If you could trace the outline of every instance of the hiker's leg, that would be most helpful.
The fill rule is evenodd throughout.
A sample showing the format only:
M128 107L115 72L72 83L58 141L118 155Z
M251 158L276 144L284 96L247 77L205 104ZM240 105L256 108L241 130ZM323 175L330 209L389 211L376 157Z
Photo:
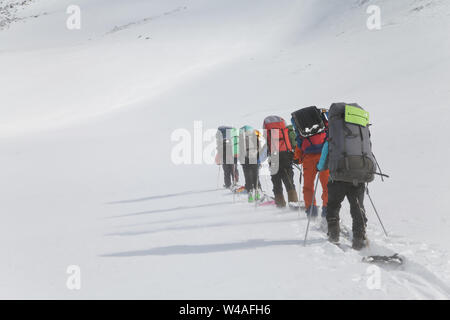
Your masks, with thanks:
M231 183L232 179L231 178L233 168L233 165L225 164L223 165L224 179L224 183L226 188L227 188L231 187Z
M365 213L364 206L364 200L365 184L358 184L358 186L353 185L348 188L347 197L350 204L350 212L353 220L353 224L352 228L354 237L363 238L365 237L365 231L367 220Z
M303 161L303 194L306 208L310 208L312 204L316 205L315 198L313 203L314 187L317 170L315 162L315 158L308 154L306 154Z
M340 219L339 218L339 214L342 202L345 198L346 192L346 182L329 181L327 186L328 192L328 208L327 219L328 223L338 223Z

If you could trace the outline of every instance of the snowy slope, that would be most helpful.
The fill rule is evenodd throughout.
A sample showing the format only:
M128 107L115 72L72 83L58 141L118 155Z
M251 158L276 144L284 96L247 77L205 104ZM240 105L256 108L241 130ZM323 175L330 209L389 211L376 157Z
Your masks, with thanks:
M450 4L440 0L314 1L218 1L194 0L151 1L75 1L37 0L15 14L39 17L17 21L0 31L0 86L2 90L0 126L1 197L0 247L4 254L0 270L0 298L230 298L309 299L313 298L430 299L450 298L449 175L444 163L448 153L445 124L449 121L450 45L448 39ZM217 190L217 167L209 165L174 166L171 162L171 133L178 128L193 130L193 122L200 119L206 129L223 124L260 126L265 116L275 113L285 117L298 108L314 104L325 108L335 101L358 102L372 112L374 150L384 170L393 177L388 181L372 183L371 192L391 236L385 240L373 212L369 210L369 234L374 252L401 252L409 261L402 270L382 270L381 290L367 289L367 269L358 253L344 253L326 242L324 235L313 225L308 247L301 246L307 220L295 212L253 207L224 190ZM78 3L82 9L82 30L69 32L65 27L67 5ZM366 8L373 3L382 7L383 28L378 32L366 29ZM82 271L82 290L68 291L66 267L79 264ZM350 225L348 209L345 205L341 212L345 224ZM263 187L270 192L269 176L262 176Z

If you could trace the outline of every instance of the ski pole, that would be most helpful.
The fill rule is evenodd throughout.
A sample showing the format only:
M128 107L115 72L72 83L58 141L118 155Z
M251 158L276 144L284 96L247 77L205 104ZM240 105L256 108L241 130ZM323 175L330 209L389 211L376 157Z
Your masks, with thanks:
M384 182L383 176L384 177L390 178L388 177L390 176L384 175L378 162L374 154L372 152L372 156L373 156L379 171L380 171L380 174L382 182Z
M236 189L236 180L235 165L234 163L232 169L233 185L233 190L232 188L233 196L233 203L235 203Z
M254 197L255 203L255 209L259 208L258 207L258 202L257 197L259 185L259 165L256 170L256 180L255 193Z
M318 185L320 175L318 173L316 180L313 195L311 207L311 211L308 216L308 221L305 236L304 242L304 246L306 246L306 244L309 228L312 214L314 203L316 193Z
M303 174L302 165L301 167L299 166L300 173L299 180L299 194L298 198L299 202L299 218L301 215L301 200L302 190L301 192L302 188L301 189L302 182L302 178Z
M366 187L366 192L368 196L372 206L376 214L382 228L387 238L388 237L389 237L387 232L380 217L376 208L373 201L372 200L371 196L370 196L368 187Z

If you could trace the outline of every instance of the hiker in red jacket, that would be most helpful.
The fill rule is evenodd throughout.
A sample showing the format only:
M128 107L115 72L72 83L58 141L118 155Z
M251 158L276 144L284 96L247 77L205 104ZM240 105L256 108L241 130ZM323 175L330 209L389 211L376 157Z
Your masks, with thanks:
M267 153L269 158L271 171L271 180L272 180L276 206L280 208L286 207L286 203L283 192L283 183L287 191L289 204L296 206L298 205L298 198L293 179L294 175L292 167L293 159L292 147L290 142L288 129L286 126L285 120L277 116L270 116L265 119L263 124L265 137L267 142Z
M296 133L296 138L297 144L294 155L294 162L303 165L303 179L304 183L303 188L303 192L306 210L307 215L314 218L318 216L318 209L316 199L313 199L316 176L319 174L319 178L322 188L322 210L321 215L324 219L327 214L328 194L328 190L327 186L329 177L329 171L325 170L320 172L316 169L319 162L323 146L327 139L327 130L321 131L316 134L306 137L302 136L299 131L293 117L292 119L292 123ZM327 129L327 120L325 111L321 111L323 124Z

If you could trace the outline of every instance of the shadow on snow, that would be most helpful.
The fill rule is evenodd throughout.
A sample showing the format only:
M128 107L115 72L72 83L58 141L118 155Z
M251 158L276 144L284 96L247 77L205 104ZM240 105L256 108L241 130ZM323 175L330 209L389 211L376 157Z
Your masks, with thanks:
M151 230L131 231L117 232L105 234L105 236L136 236L140 235L157 233L171 231L177 231L190 230L210 228L221 227L233 226L248 225L254 225L272 223L284 223L298 221L298 219L279 219L277 220L250 221L246 222L223 222L201 225L181 226L177 226L167 227L156 229Z
M182 210L195 209L202 208L219 206L228 205L233 205L233 203L229 201L225 201L227 202L220 202L204 204L200 205L188 206L181 206L172 208L162 209L158 209L152 210L133 213L121 215L117 215L109 217L110 219L115 218L117 218L135 216L153 214L159 213L170 212L178 211Z
M105 204L121 204L132 203L141 202L160 199L164 199L174 197L184 196L189 195L206 193L224 190L225 189L219 189L214 189L201 190L193 191L189 191L177 193L162 195L153 196L134 199L123 200L119 201L109 202Z
M178 245L162 247L158 247L145 250L129 251L99 255L102 257L128 257L151 256L187 255L192 254L204 254L213 253L255 249L276 246L294 246L302 245L303 241L299 239L295 240L275 240L254 239L241 242L214 244L190 245ZM325 239L311 239L308 243L322 243L326 241Z

